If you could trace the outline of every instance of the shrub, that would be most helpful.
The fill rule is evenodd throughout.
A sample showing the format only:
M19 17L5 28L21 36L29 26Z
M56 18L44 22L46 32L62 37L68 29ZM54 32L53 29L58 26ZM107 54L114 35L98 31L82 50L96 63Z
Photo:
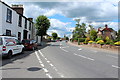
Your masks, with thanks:
M107 40L105 44L112 44L114 42L112 40L108 40L108 42Z
M88 43L92 44L94 41L88 41Z
M97 44L104 44L104 41L103 40L99 40L98 42L97 40Z
M78 38L79 43L80 42L84 42L85 40L85 38Z
M115 45L119 45L120 47L120 41L114 43Z
M83 42L84 44L88 44L88 42Z
M78 41L78 38L74 38L74 41Z
M116 42L120 41L117 39L112 40L115 42Z
M96 42L103 39L99 38L96 38L95 42L96 40Z

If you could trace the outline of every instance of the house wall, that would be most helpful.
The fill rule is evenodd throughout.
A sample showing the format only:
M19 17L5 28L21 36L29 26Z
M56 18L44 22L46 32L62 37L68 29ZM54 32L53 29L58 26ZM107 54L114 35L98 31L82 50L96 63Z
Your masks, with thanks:
M7 7L4 3L0 2L0 9L2 12L0 14L0 35L6 34L6 30L11 30L11 35L13 35L17 37L18 39L18 32L22 33L21 34L21 40L23 40L24 33L23 35L24 31L25 30L27 30L28 31L27 35L27 39L31 39L34 37L35 37L37 36L33 36L33 34L34 30L32 30L32 29L35 29L35 28L32 28L33 27L35 26L31 26L31 27L31 31L30 29L29 31L29 27L29 25L30 27L29 22L33 23L32 22L28 20L25 16L22 16L22 26L20 26L22 27L18 26L19 20L19 14L8 6ZM7 22L6 23L7 13L7 8L11 10L12 12L12 22L11 23ZM25 23L25 19L27 19L27 29L25 29ZM30 38L29 37L30 34Z
M0 16L0 36L2 33L2 3L0 3L0 11L1 9Z
M103 35L104 40L107 36L111 39L111 32L107 31L105 31L104 30Z

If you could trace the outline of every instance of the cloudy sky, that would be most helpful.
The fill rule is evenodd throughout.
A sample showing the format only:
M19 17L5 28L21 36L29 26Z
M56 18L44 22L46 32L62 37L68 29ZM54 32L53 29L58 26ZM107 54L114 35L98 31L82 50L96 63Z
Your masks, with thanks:
M104 27L105 24L109 24L107 25L115 30L118 30L118 0L99 0L95 1L87 0L81 1L83 0L77 1L72 1L66 0L68 1L54 2L56 1L50 2L50 0L45 2L41 1L43 2L36 0L38 1L18 1L20 2L13 0L15 1L9 0L4 0L8 5L15 4L23 4L24 6L24 15L27 17L31 17L35 20L37 16L41 15L45 15L49 18L51 23L51 26L47 32L50 36L52 32L57 32L60 37L63 37L65 35L70 35L72 30L74 29L76 22L75 23L74 19L79 18L82 20L79 22L83 23L83 22L87 24L87 25L90 24L94 26L96 28L100 27ZM87 26L86 27L88 30Z

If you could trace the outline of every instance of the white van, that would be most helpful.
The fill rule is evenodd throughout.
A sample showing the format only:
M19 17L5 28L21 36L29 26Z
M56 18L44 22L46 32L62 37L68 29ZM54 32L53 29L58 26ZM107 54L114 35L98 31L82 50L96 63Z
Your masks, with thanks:
M24 47L16 37L2 36L0 36L0 51L1 53L0 54L2 57L5 56L8 58L11 58L12 56L12 55L20 53L23 53L24 49Z

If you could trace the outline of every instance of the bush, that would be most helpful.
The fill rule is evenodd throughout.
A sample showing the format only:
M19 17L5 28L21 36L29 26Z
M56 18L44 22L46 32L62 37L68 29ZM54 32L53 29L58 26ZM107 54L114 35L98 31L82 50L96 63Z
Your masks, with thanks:
M118 42L119 40L118 39L114 39L113 42Z
M75 38L72 40L77 41L78 41L78 38Z
M88 44L88 42L83 42L84 44Z
M84 42L85 40L85 38L78 38L79 43L80 42Z
M104 44L104 41L103 40L99 40L98 42L97 40L97 44L102 44L100 45Z
M107 40L105 44L113 44L113 41L112 40L108 40L108 42Z
M116 42L113 44L120 46L120 41Z
M96 40L96 42L103 39L99 38L96 38L95 42Z
M88 43L92 44L94 41L88 41Z

